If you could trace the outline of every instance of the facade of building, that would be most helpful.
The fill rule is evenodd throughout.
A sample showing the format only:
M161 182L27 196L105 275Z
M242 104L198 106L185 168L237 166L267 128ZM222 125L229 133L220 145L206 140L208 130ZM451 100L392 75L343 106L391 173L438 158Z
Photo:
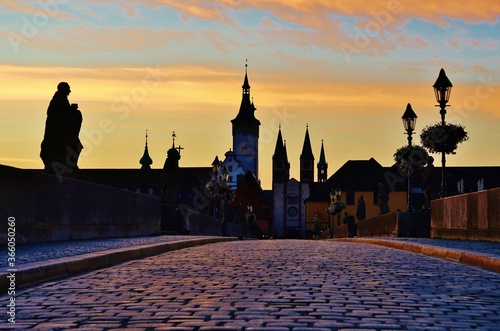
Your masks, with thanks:
M305 202L305 227L310 234L314 225L313 216L318 215L320 220L319 222L322 229L333 229L337 226L342 225L350 219L357 222L362 219L372 218L381 215L379 203L381 191L387 193L388 200L387 204L390 212L401 211L406 211L408 206L407 201L408 196L407 192L408 184L407 174L401 171L396 165L385 167L378 163L373 157L368 160L349 160L341 167L324 183L314 183L310 185L311 194ZM500 186L500 167L450 167L446 168L446 181L448 185L447 196L473 192L481 190ZM418 169L411 174L411 198L413 211L426 209L424 193L422 187L422 179L423 169ZM326 215L325 210L329 204L329 195L332 190L337 190L341 192L341 200L346 203L346 208L340 214L333 216ZM436 190L439 190L441 178L441 167L435 167L433 173L432 178L436 183ZM364 207L361 212L360 204Z
M221 171L227 172L229 176L228 180L228 184L231 188L236 189L238 184L238 178L242 178L249 170L258 180L259 171L258 167L259 155L259 132L260 122L255 116L255 107L250 95L250 88L247 71L246 69L242 89L242 98L239 110L235 118L231 120L232 126L232 131L233 145L232 150L225 153L225 158L222 162L221 167Z
M287 154L286 144L283 140L281 128L279 128L277 140L272 161L273 181L272 185L273 189L274 205L274 236L281 238L304 238L306 235L306 209L305 202L311 193L311 185L314 181L314 156L312 150L308 126L306 129L302 151L300 157L300 181L294 178L290 178L290 165ZM327 165L325 156L323 143L322 143L320 160L317 165L318 171L318 180L322 179L327 177Z

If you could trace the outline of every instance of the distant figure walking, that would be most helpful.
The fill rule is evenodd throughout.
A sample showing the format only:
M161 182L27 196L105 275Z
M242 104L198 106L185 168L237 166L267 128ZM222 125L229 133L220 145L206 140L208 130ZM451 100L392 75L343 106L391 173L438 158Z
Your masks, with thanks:
M71 92L69 84L65 82L60 82L57 87L57 90L54 95L48 106L44 137L41 146L41 151L40 156L45 166L45 170L52 173L57 172L66 172L70 170L78 168L77 164L79 155L83 147L78 137L82 121L82 116L76 104L72 105L69 103L68 96Z
M430 210L430 202L438 197L438 183L436 179L433 162L434 162L434 158L430 155L427 160L427 165L424 169L421 180L421 185L424 191L425 201L425 208Z

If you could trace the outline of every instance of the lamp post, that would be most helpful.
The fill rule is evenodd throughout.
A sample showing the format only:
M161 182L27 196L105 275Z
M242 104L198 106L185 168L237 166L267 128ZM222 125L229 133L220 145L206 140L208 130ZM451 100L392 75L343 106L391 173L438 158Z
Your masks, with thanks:
M408 146L411 147L412 145L412 135L416 125L417 115L413 110L409 102L405 111L402 117L403 125L407 135L408 135ZM411 171L411 165L410 160L408 160L407 171L408 192L407 195L407 212L410 213L413 211L411 196L411 183L410 179ZM410 153L409 157L412 155Z
M336 186L334 191L335 193L335 198L339 200L337 201L341 201L341 194L342 192L340 187L338 186ZM337 225L340 226L340 211L337 215Z
M441 68L438 78L433 86L436 99L438 103L437 107L440 107L441 123L443 127L446 125L445 121L446 109L447 103L448 103L453 85L447 77L443 68ZM445 177L445 169L446 161L445 152L442 150L441 184L440 198L446 197L447 192L447 187Z
M224 197L220 198L221 218L221 235L224 236L226 235L225 213L225 207L226 209ZM229 177L229 174L226 168L227 167L223 167L220 173L220 180L222 185L227 185L227 181Z
M218 156L216 156L212 164L212 179L217 181L218 179L218 175L221 167L221 163L218 158ZM216 195L214 195L213 202L213 218L216 218L217 211L216 204Z

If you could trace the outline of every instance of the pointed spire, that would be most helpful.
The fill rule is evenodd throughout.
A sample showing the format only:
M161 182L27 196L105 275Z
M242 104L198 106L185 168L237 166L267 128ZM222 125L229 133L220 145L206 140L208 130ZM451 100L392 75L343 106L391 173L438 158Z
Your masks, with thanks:
M282 140L281 125L279 127L277 140L275 150L273 157L273 183L286 183L289 179L289 173L290 165L288 161L287 153L286 148L286 140Z
M140 164L142 165L141 169L151 169L151 167L150 167L153 162L148 152L148 132L146 129L146 138L144 154L140 160Z
M300 156L300 159L303 160L303 159L314 160L314 156L312 150L309 134L308 129L308 125L306 125L306 130L303 147L302 152Z
M306 131L302 152L300 156L300 182L314 182L314 156L312 150L308 128L307 124Z
M286 150L285 150L282 136L281 129L281 124L279 127L277 139L275 149L273 156L273 159L277 159L284 160L284 159L286 155Z
M322 139L320 157L319 161L317 164L318 175L317 173L318 182L326 182L328 178L327 179L328 173L328 164L326 160L324 149L324 144Z
M287 149L286 144L286 140L284 140L284 145L283 145L285 157L284 158L286 162L288 162Z
M245 76L243 86L242 85L243 90L243 94L249 94L250 86L248 82L247 68L248 66L248 61L246 58L245 71ZM246 91L248 93L245 93L245 89Z
M322 139L321 148L319 162L318 164L324 165L322 164L327 164L325 155L324 148L323 140Z
M250 97L250 86L248 81L248 77L247 70L248 65L246 62L245 67L245 73L244 82L242 88L243 89L242 94L242 99L239 111L236 117L231 121L233 124L240 123L256 125L260 125L260 120L256 119L254 113L256 109L252 99Z

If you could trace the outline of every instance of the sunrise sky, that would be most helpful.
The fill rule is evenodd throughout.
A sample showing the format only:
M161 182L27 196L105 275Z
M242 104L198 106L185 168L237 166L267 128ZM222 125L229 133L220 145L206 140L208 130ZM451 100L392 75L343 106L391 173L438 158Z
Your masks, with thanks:
M500 2L488 0L466 2L451 0L432 1L352 0L257 1L247 0L204 1L198 0L72 0L6 1L0 3L0 163L23 168L43 168L39 155L48 103L61 80L71 84L70 102L79 104L84 117L81 138L85 147L79 162L80 168L137 168L144 149L145 130L149 130L149 151L155 168L162 168L173 130L177 133L176 143L184 146L180 166L210 166L216 154L221 158L232 147L231 122L239 110L246 58L251 92L260 122L260 177L264 188L271 188L271 162L279 123L287 143L292 176L298 178L300 154L307 124L317 163L322 139L324 143L330 175L348 160L374 158L384 166L392 166L394 150L406 144L401 118L409 102L418 116L415 143L420 143L419 134L425 126L438 122L440 118L432 88L440 69L444 68L453 85L447 121L464 125L471 139L460 145L456 155L447 156L448 165L500 165Z

